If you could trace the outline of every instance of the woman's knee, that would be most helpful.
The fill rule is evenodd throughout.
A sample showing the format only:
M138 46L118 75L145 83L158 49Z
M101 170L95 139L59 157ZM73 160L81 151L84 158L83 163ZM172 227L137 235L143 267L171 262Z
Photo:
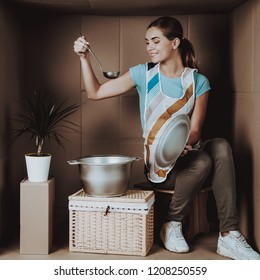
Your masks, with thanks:
M226 139L222 138L217 138L210 140L212 141L211 145L212 147L211 149L213 158L218 159L229 159L232 154L232 150L230 145L228 141Z

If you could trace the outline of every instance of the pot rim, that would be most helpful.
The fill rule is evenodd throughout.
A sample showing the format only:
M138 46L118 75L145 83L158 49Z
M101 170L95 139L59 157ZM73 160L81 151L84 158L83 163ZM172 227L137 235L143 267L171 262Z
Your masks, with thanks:
M138 161L142 159L138 157L124 156L125 155L106 154L102 154L100 155L90 155L77 158L78 159L68 161L69 164L73 164L75 165L77 164L91 166L102 166L117 165L126 164L134 161ZM102 159L106 158L108 159L109 158L114 159L116 158L121 159L117 162L107 162L101 161L95 162L92 160L90 159L94 159L97 158ZM89 161L89 162L87 161L88 159Z

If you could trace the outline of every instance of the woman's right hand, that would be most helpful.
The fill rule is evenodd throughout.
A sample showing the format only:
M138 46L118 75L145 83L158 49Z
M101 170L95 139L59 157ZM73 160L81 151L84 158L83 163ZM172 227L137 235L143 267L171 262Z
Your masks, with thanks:
M91 65L90 56L90 48L88 43L84 36L80 36L74 43L74 51L80 58L83 79L88 98L95 100L98 100L112 97L117 96L126 92L133 88L135 86L128 70L126 73L125 73L117 78L104 82L101 84L96 77Z
M187 155L192 149L192 146L190 144L186 144L181 155L182 157Z
M74 43L74 52L78 54L80 58L85 58L89 48L88 49L89 42L87 42L84 36L80 36Z

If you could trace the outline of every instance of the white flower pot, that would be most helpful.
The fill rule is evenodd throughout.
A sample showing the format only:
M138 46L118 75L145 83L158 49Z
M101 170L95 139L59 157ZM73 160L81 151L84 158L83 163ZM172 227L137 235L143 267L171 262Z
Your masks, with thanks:
M42 156L38 156L34 153L29 154L25 155L26 165L27 170L28 180L32 182L43 182L48 180L50 165L51 159L51 155L49 154L45 154Z

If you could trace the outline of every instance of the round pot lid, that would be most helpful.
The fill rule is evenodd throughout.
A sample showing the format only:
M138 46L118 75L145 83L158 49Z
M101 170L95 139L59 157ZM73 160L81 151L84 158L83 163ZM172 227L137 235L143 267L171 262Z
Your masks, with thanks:
M190 119L187 114L182 114L170 120L166 125L158 143L155 154L155 158L157 163L160 167L166 167L170 165L176 161L181 154L187 142L189 136L190 128Z

